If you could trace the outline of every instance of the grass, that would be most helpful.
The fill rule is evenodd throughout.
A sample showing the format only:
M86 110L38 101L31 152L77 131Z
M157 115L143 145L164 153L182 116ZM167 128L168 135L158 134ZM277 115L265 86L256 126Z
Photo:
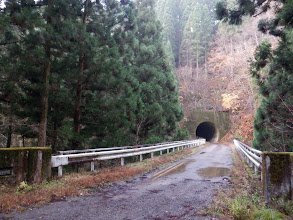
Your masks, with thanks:
M275 200L270 206L266 203L262 193L262 186L259 175L253 174L251 170L242 160L234 148L233 149L233 162L234 166L232 172L231 183L232 181L231 187L219 190L218 190L216 198L210 207L206 210L204 214L213 216L218 219L225 219L245 220L247 219L264 220L293 219L289 217L293 215L293 205L292 201L286 201L281 199Z
M81 196L89 194L89 192L103 186L105 186L117 181L123 181L142 173L147 172L164 164L179 160L189 155L196 153L200 148L187 149L174 153L166 154L162 156L144 160L144 161L126 165L123 167L119 166L99 169L93 172L73 173L65 175L61 178L52 179L51 181L38 184L29 185L23 182L16 186L4 185L0 185L0 213L6 213L16 209L22 211L26 207L50 202L58 200L63 200L70 196Z

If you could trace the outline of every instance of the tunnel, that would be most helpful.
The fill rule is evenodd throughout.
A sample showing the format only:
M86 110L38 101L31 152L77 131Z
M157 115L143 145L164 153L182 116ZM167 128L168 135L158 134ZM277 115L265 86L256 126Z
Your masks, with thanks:
M196 136L199 137L206 139L207 142L217 142L219 139L219 131L216 127L214 123L210 122L206 121L208 122L203 122L200 124L198 126L196 130Z

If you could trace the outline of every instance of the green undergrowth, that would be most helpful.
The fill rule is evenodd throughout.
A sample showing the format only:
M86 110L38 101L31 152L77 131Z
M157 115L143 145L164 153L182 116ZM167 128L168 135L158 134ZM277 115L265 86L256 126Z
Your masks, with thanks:
M293 219L293 205L292 201L287 201L283 199L274 199L271 204L267 204L263 195L261 180L260 175L254 173L240 157L233 146L233 167L230 187L218 190L216 193L216 198L208 209L203 212L203 214L212 216L218 219L225 219L245 220L249 219L262 220L270 220Z

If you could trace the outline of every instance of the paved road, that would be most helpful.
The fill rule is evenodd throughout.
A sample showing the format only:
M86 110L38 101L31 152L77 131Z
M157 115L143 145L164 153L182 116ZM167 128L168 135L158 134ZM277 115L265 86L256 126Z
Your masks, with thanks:
M230 146L219 144L209 144L197 153L182 160L151 172L147 174L140 175L128 182L120 182L93 193L89 196L83 197L76 197L70 198L64 201L47 204L42 207L26 211L22 213L13 213L9 214L10 219L54 219L58 220L85 219L110 220L143 220L188 219L192 220L197 219L213 219L210 217L201 215L201 210L208 206L213 198L215 190L220 187L227 187L229 182L230 168L232 167L231 150Z

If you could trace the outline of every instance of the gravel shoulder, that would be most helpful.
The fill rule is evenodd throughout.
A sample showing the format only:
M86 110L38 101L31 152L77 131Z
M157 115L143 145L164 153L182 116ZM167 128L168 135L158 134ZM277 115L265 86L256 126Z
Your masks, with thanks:
M178 219L212 219L210 216L201 216L201 211L209 206L214 197L215 190L224 187L229 187L230 170L232 167L232 151L230 146L221 144L210 144L191 156L148 173L140 175L126 182L119 182L107 187L102 188L97 191L92 192L90 196L82 196L69 198L65 201L58 201L39 207L29 209L21 213L15 212L1 216L0 214L0 219L62 219L81 219L114 220L142 220L149 219L153 220Z

